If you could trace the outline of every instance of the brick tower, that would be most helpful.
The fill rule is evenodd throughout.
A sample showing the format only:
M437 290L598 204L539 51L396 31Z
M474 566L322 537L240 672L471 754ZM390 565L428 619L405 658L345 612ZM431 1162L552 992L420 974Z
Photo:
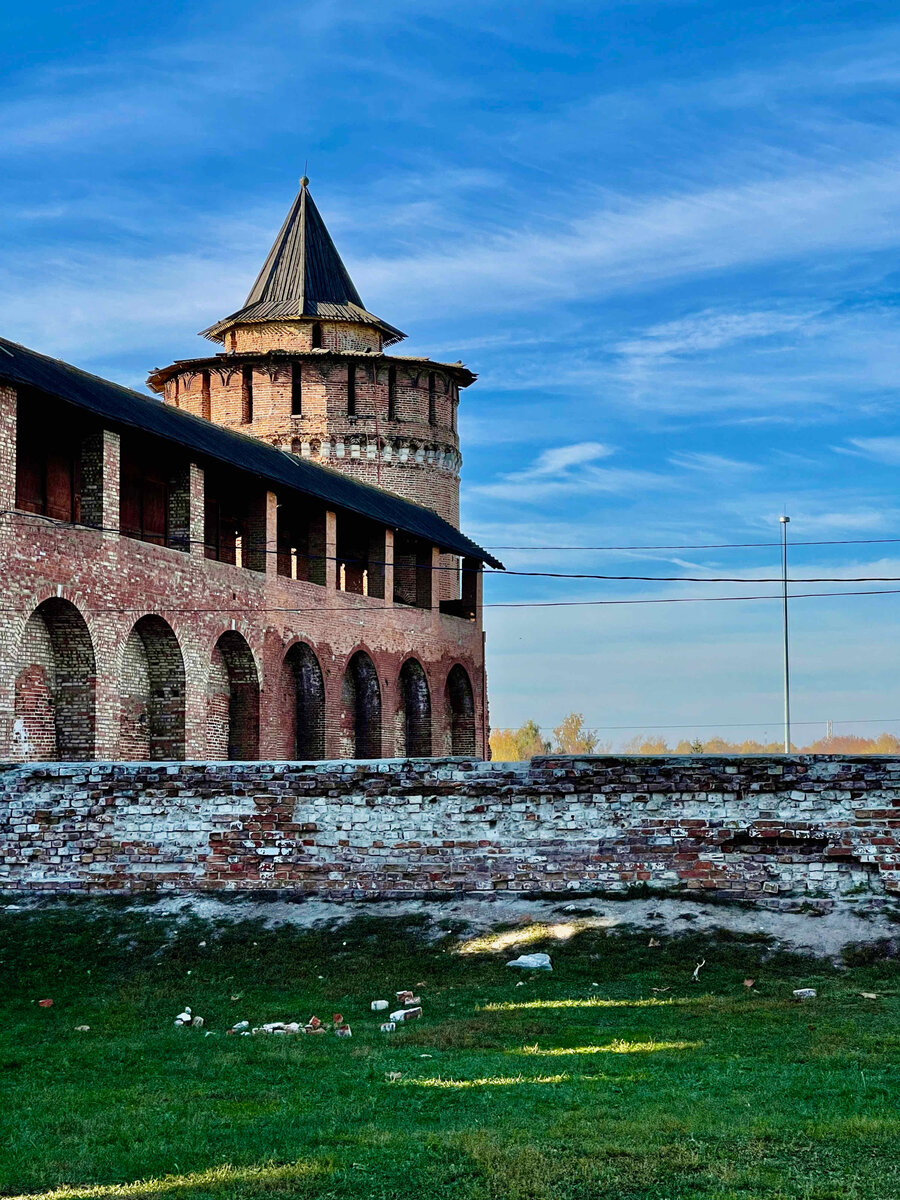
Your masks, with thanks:
M244 306L204 331L205 336L224 345L224 351L208 358L178 361L151 374L147 384L170 404L395 493L430 508L458 528L459 522L459 473L461 461L457 431L458 392L476 379L460 362L449 364L422 358L386 355L383 350L406 336L365 308L302 178L297 195Z

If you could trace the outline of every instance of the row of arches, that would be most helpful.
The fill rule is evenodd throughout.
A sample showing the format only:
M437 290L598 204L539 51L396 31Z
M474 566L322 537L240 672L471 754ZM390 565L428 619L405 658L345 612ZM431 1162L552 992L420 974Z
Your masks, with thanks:
M417 658L408 658L400 668L392 714L386 719L382 685L372 658L364 649L353 654L343 673L337 712L327 712L325 679L314 649L306 643L296 643L285 653L278 682L280 710L286 721L284 753L299 760L324 758L330 730L340 758L381 758L386 743L392 755L423 758L436 753L476 754L475 707L470 677L459 663L450 668L444 684L441 746L435 746L432 696L426 672ZM89 629L77 607L62 598L51 598L40 605L27 621L19 645L15 684L14 755L23 761L86 760L95 757L97 665ZM119 686L119 748L123 760L177 760L185 758L187 689L184 658L175 632L161 616L145 615L132 626L123 648ZM251 648L239 631L223 632L213 648L206 686L206 758L256 760L260 751L260 678Z

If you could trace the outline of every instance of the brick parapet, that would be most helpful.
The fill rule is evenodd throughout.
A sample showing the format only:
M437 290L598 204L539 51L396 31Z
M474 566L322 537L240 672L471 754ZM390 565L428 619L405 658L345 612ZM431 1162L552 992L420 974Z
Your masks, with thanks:
M333 897L398 897L493 892L539 893L623 892L634 886L765 902L834 901L853 889L883 895L900 892L900 759L820 757L695 758L545 758L522 764L486 763L471 759L239 763L39 764L0 767L0 801L7 816L0 833L0 888L30 890L282 890Z

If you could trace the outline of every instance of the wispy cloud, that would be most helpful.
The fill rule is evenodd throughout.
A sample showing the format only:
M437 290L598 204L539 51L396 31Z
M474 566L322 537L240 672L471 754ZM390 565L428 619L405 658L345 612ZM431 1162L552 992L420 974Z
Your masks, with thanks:
M712 453L696 452L687 451L670 456L669 462L676 466L689 470L717 476L732 476L736 473L745 473L760 469L758 464L750 463Z
M543 452L531 465L521 470L502 475L498 481L480 485L471 490L476 494L494 499L530 503L538 503L576 493L626 493L634 489L670 486L667 478L647 471L595 466L598 460L608 457L613 451L601 443L588 442L553 448Z
M874 437L850 438L850 445L853 449L846 447L834 447L838 452L857 454L888 465L900 465L900 436L880 436Z

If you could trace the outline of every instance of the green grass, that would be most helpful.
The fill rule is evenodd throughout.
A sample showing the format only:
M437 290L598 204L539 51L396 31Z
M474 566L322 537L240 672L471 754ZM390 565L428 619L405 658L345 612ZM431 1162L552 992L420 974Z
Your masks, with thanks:
M668 939L653 949L644 935L585 930L528 929L464 946L450 933L429 941L424 920L362 920L329 932L165 919L111 902L50 904L30 912L0 913L0 1121L0 1195L224 1200L229 1197L485 1200L800 1198L900 1197L898 1062L900 1058L900 971L894 962L862 954L849 969L771 953L765 942L725 935ZM329 1018L338 1010L353 1024L353 1038L227 1037L221 1032L237 1020ZM391 1035L381 1035L368 1003L404 986L422 992L424 1019ZM513 943L552 954L555 972L522 976L504 967ZM172 1026L174 1015L188 1003L218 1036ZM800 985L818 988L818 1000L800 1005L789 998ZM689 980L694 964L706 957L699 984Z

